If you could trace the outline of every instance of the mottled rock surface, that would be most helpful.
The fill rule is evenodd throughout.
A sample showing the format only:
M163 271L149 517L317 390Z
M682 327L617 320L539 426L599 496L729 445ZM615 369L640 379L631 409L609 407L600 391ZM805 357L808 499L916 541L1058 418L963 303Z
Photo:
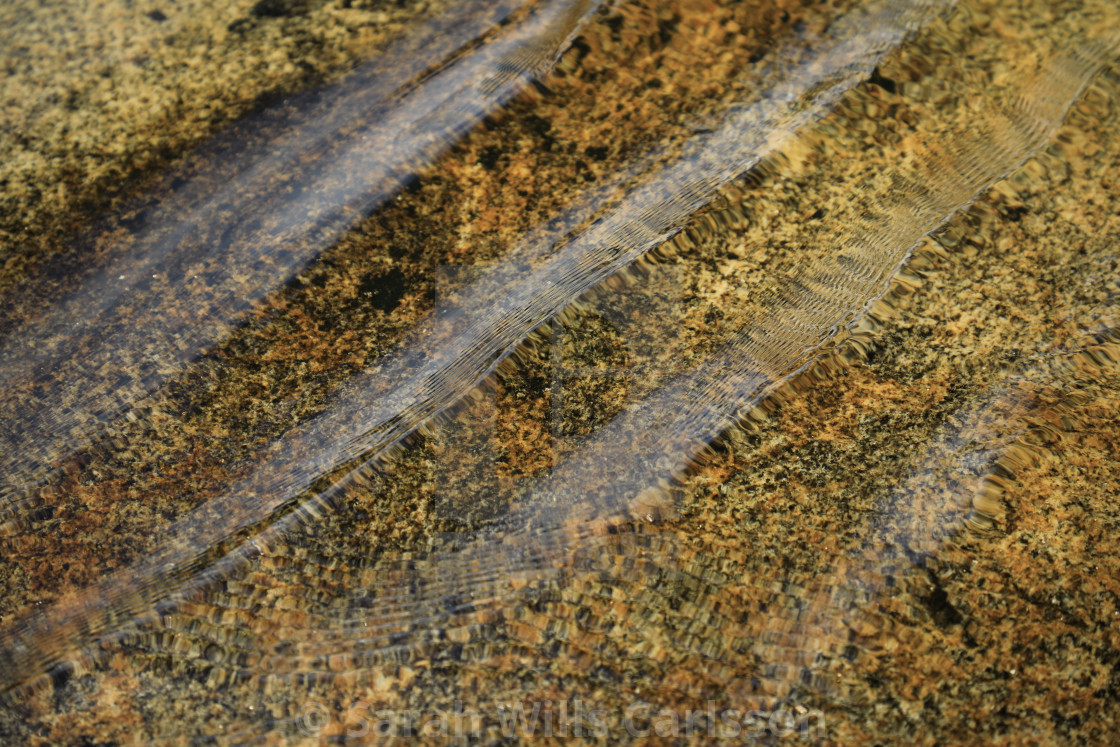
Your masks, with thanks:
M0 515L0 735L11 744L316 743L321 740L480 741L815 741L827 743L1109 743L1120 711L1120 377L1120 191L1120 104L1115 5L1105 2L725 2L516 3L354 2L7 4L0 14L4 107L0 113L0 393L6 418ZM509 357L427 417L401 408L406 438L382 447L345 448L394 393L374 386L399 348L425 336L519 247L542 247L525 276L617 215L629 197L684 160L696 183L661 199L614 242L654 245L542 321L509 322L520 342ZM759 367L767 384L754 398L727 372L735 423L710 443L678 443L620 429L617 443L673 450L636 468L602 444L611 424L653 405L678 375L711 361L757 319L751 355L793 339L808 346L791 370ZM558 20L491 65L481 93L513 79L520 93L441 129L373 188L345 168L346 157L392 160L394 141L360 135L448 71L461 69L555 6ZM835 300L811 274L869 236L899 237L904 266L846 266L835 286L875 289L811 347L801 340ZM871 66L815 77L861 12L854 50L894 22L910 29ZM706 163L724 123L742 121L744 141L761 131L758 162ZM385 191L386 200L322 228L337 184ZM466 46L407 45L457 11ZM146 277L114 287L116 267L138 267L163 245L171 257ZM908 255L919 206L953 204ZM223 202L227 177L260 162L251 190ZM336 119L303 116L340 90ZM345 110L360 90L376 96L366 118ZM1065 95L1073 104L1045 130L1046 106ZM374 69L388 92L346 83ZM790 80L806 82L792 105L776 109ZM171 214L179 204L212 213ZM211 292L223 271L229 294ZM901 22L882 7L911 9Z

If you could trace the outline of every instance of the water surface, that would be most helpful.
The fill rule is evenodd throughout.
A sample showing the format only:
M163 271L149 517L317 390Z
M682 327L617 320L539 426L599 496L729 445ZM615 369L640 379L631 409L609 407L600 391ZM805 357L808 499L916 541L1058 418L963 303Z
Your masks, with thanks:
M1115 449L1117 260L1116 7L1104 2L615 3L548 0L385 9L374 3L258 3L237 14L199 4L198 15L106 6L92 23L148 31L119 43L103 65L111 96L78 65L59 66L76 93L5 123L8 201L26 201L25 217L5 223L0 385L1 684L5 735L41 743L378 740L373 724L403 738L676 738L858 740L1105 739L1116 695ZM152 163L150 133L119 112L153 96L160 67L272 50L296 61L270 98L252 65L198 82L244 115L166 142ZM99 111L108 160L123 174L120 190L97 195L97 175L70 131ZM74 30L37 12L22 16L8 36L74 43ZM26 42L8 52L11 91L43 84L20 63L43 50ZM19 170L57 151L70 156L67 177ZM162 57L139 51L163 33Z

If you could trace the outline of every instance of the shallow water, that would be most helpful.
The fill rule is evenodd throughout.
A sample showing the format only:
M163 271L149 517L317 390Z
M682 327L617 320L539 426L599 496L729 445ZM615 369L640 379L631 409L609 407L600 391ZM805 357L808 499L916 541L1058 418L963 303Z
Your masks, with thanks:
M1120 691L1116 543L1117 275L1116 6L1106 2L603 3L545 0L502 4L256 3L237 17L201 2L193 13L101 5L87 21L102 57L76 41L70 19L23 13L6 32L10 92L35 90L44 37L75 50L57 74L73 95L42 98L3 122L7 217L0 341L1 732L10 740L52 742L282 742L479 739L922 741L1106 739ZM166 95L159 78L186 65L203 76L177 94L178 115L147 103ZM170 121L201 108L227 112L184 133Z

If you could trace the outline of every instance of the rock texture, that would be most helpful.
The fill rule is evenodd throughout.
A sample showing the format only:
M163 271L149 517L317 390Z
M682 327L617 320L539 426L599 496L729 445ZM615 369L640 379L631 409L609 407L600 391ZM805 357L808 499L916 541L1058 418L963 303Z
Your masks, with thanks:
M1120 143L1117 10L1110 2L570 2L450 4L264 0L250 4L104 2L77 9L6 5L0 50L6 73L0 128L0 402L4 412L0 513L0 736L15 744L401 742L541 742L1108 743L1120 698L1120 572L1118 515ZM540 319L512 302L514 289L546 298L549 261L633 246L599 281L595 262L574 263L570 296ZM499 310L478 318L516 343L468 366L452 343L484 300ZM678 403L718 400L718 438L658 438ZM731 345L749 350L756 369L720 369L692 399L657 398ZM391 372L461 367L427 407L403 398ZM429 92L458 91L392 139L375 128ZM790 364L762 368L763 351L797 344ZM897 244L898 257L857 252L868 239ZM441 87L477 60L480 80ZM397 165L400 143L428 138ZM355 208L353 193L387 195Z

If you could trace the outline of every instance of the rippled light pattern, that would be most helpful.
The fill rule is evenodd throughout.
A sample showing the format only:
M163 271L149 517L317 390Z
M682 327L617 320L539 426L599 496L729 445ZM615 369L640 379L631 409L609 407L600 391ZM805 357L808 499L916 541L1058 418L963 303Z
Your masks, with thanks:
M1120 695L1120 565L1117 558L1118 282L1120 10L1108 1L885 0L694 2L555 0L449 3L269 0L230 10L197 0L171 9L103 6L82 16L96 44L77 43L74 17L5 11L10 90L30 103L0 120L3 202L0 334L0 735L12 743L266 743L566 739L970 742L1030 734L1045 741L1107 741ZM171 70L198 84L172 95L159 79ZM177 127L174 117L229 111Z

